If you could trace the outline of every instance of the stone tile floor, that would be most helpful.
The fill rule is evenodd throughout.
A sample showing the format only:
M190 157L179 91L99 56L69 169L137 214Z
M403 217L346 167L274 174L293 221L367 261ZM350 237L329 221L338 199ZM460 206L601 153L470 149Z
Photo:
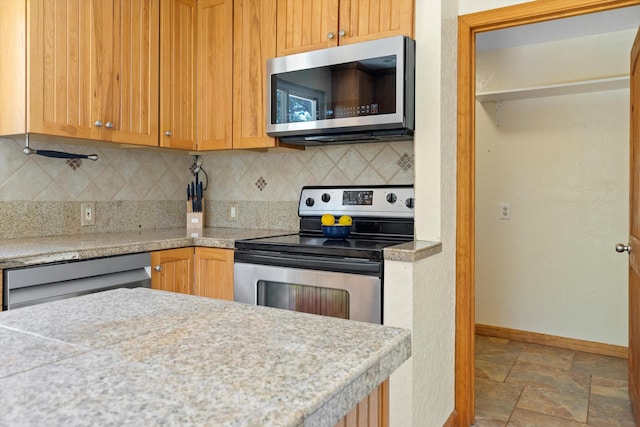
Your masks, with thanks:
M636 427L631 410L628 394L628 361L623 359L546 346L476 335L476 398L475 403L476 427L530 426L534 427L611 426Z

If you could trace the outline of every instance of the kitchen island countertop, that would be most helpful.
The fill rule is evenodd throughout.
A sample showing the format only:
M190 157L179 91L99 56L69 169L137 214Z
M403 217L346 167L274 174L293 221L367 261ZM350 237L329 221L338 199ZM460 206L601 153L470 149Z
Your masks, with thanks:
M4 409L0 413L0 425L125 425L332 426L411 355L410 331L396 328L224 301L138 288L114 290L0 313L0 397Z

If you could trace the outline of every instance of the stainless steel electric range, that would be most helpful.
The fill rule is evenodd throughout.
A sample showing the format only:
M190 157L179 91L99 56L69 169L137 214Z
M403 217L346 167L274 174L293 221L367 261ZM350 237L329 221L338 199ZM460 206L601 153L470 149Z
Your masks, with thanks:
M383 279L384 259L384 248L414 240L414 192L412 186L307 186L302 189L299 202L300 233L236 241L234 267L234 299L240 302L382 324ZM331 239L324 237L321 224L321 216L328 212L337 218L347 215L353 219L350 235L344 239Z

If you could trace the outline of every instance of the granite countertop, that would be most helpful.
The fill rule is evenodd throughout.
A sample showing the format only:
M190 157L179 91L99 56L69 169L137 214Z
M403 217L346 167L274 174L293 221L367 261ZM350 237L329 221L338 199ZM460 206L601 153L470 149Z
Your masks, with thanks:
M131 253L152 251L192 246L227 248L233 248L236 240L291 233L291 231L265 230L230 228L213 228L195 229L178 228L110 233L93 233L21 239L10 239L0 241L0 269L55 262L86 259Z
M224 248L233 249L236 240L281 235L294 233L293 231L211 227L202 229L190 229L182 228L106 233L94 233L0 240L0 269L11 268L64 261L88 259L132 253L153 251L191 246ZM384 259L398 261L413 262L441 252L442 246L440 242L422 241L414 241L384 249Z
M0 425L137 425L304 426L332 426L407 359L411 352L410 332L403 329L153 290L139 288L114 290L0 313L0 399L3 403Z

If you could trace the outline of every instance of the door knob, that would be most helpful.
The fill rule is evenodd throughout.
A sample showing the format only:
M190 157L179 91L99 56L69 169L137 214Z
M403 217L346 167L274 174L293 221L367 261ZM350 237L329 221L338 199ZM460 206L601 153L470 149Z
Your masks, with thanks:
M630 253L631 251L631 246L620 243L617 243L615 247L616 252L621 253L626 252Z
M335 36L333 32L329 32L327 35L328 40L329 39L333 39Z
M173 135L172 134L171 131L167 130L164 134L169 137Z
M94 124L95 124L96 127L102 127L103 123L102 121L98 120L96 120Z
M156 265L154 268L155 271L160 272L162 271L162 266L160 265Z
M106 128L111 129L113 128L113 123L108 121L105 125Z
M344 30L340 30L338 33L338 34L340 37L344 37L346 35L346 31Z

